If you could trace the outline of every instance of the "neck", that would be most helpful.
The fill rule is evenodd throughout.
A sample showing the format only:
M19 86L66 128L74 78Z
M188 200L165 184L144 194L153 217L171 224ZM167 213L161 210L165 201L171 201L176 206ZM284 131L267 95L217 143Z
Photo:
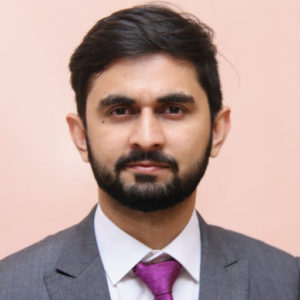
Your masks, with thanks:
M125 232L149 247L152 249L162 249L178 236L188 222L193 212L195 205L196 192L195 192L181 203L172 208L160 211L144 213L145 212L136 211L123 206L113 199L109 197L106 193L99 189L99 203L105 215L117 226Z

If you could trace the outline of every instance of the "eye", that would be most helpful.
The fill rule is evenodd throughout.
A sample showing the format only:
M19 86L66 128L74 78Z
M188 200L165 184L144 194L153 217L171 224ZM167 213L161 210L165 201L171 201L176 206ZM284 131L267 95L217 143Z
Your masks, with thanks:
M160 115L164 118L172 120L179 120L183 118L186 114L187 113L187 109L186 108L176 104L168 104L161 108Z
M116 107L112 107L107 113L107 115L111 120L113 122L123 122L131 120L136 116L137 112L135 108L126 106L114 106Z
M111 115L116 116L124 116L132 114L132 113L128 108L124 107L119 107L112 109L110 112Z
M170 114L176 114L183 113L183 111L179 106L171 105L173 106L169 106L165 109L165 113Z

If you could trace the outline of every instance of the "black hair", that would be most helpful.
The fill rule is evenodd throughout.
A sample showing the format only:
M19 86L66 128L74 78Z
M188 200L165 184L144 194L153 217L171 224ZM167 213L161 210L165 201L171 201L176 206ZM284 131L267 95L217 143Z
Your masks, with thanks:
M212 121L222 106L222 95L216 57L217 50L212 41L213 31L191 14L178 13L167 7L155 4L141 5L118 11L109 16L98 21L90 30L72 55L69 66L71 73L71 83L76 95L77 113L85 123L86 100L93 75L101 72L117 59L125 57L132 57L159 52L165 52L177 58L187 60L193 63L198 75L198 81L207 94Z

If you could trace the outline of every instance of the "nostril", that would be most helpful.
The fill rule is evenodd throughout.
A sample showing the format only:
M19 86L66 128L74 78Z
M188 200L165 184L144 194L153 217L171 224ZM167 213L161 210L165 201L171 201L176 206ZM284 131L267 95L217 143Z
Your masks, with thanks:
M132 149L139 150L147 151L150 150L158 150L162 148L162 144L157 143L153 144L134 143L131 146Z
M156 148L160 148L161 146L161 144L154 144L153 147Z

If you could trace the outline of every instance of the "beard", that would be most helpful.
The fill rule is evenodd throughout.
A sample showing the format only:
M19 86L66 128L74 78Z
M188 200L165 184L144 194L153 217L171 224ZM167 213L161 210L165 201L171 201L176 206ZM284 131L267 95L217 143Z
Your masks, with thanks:
M141 150L133 150L127 155L119 158L115 165L114 173L109 170L102 161L96 159L92 151L87 136L87 147L89 160L94 176L99 187L104 191L112 198L120 204L133 210L144 212L152 212L159 211L171 208L182 202L190 196L196 189L207 168L212 145L212 133L211 135L203 157L197 159L191 162L187 171L179 177L178 173L179 169L177 161L172 157L157 151L151 151L145 152ZM120 177L121 171L125 169L127 164L144 160L158 162L167 164L173 175L171 179L164 183L155 182L157 179L155 175L143 174L134 174L135 183L127 187Z

